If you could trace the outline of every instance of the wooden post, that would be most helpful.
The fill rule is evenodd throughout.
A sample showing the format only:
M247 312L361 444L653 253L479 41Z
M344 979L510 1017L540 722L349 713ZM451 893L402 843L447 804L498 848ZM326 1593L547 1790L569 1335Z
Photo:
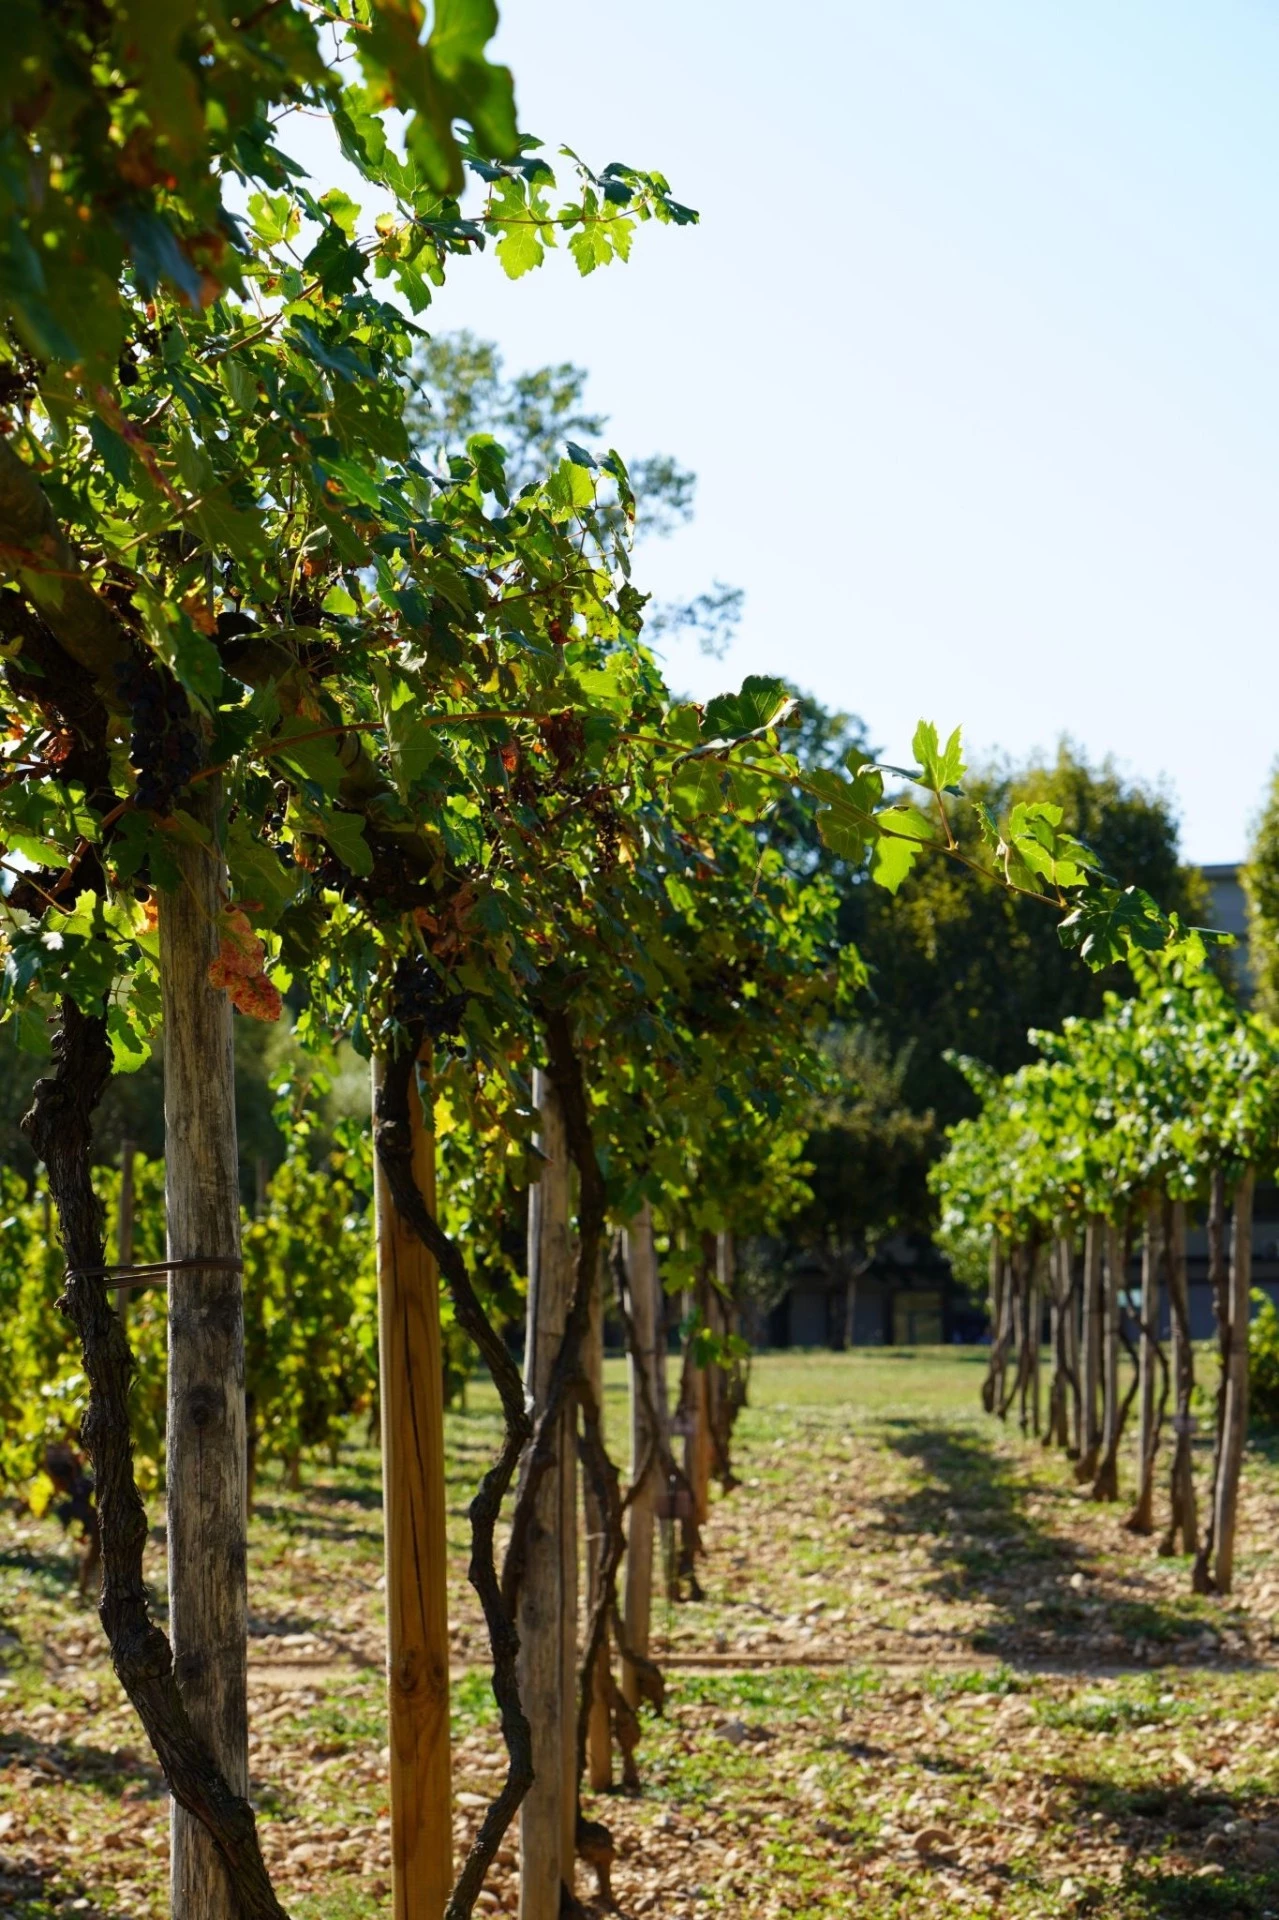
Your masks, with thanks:
M1255 1170L1249 1166L1240 1179L1234 1195L1229 1284L1230 1338L1220 1463L1215 1492L1213 1578L1216 1591L1222 1595L1231 1592L1239 1483L1247 1429L1249 1341L1253 1205Z
M592 1694L587 1726L587 1781L593 1791L609 1791L614 1783L610 1719L611 1625L606 1622L592 1677ZM598 1600L601 1563L605 1544L606 1520L588 1474L583 1476L583 1502L586 1525L586 1549L588 1584L588 1619L592 1617ZM602 1256L591 1303L591 1314L584 1356L584 1371L601 1413L601 1438L603 1434L603 1307L604 1260Z
M1041 1356L1043 1305L1043 1279L1045 1255L1043 1246L1036 1246L1030 1255L1028 1281L1028 1329L1031 1390L1032 1432L1038 1438L1041 1432Z
M169 1605L175 1676L195 1730L206 1742L233 1791L248 1795L246 1588L246 1458L242 1283L238 1268L179 1269L169 1276L166 1472ZM165 1158L168 1259L237 1259L240 1251L232 1009L225 994L209 985L208 968L218 948L225 867L215 849L179 843L170 846L179 884L159 897L159 920L164 1053ZM175 1920L237 1920L227 1876L206 1828L174 1801L171 1810L171 1902ZM212 836L217 826L221 790L215 777L193 791L184 808Z
M1092 1486L1092 1498L1100 1500L1118 1499L1117 1462L1120 1404L1119 1381L1119 1299L1123 1278L1124 1235L1118 1225L1106 1221L1103 1278L1103 1414L1099 1464Z
M1083 1408L1081 1372L1079 1296L1073 1234L1062 1234L1057 1243L1059 1270L1058 1277L1064 1328L1064 1360L1067 1376L1068 1417L1063 1440L1073 1458L1078 1459L1082 1449Z
M1082 1482L1091 1481L1097 1470L1102 1435L1099 1400L1102 1382L1103 1316L1102 1254L1105 1234L1103 1221L1095 1214L1087 1220L1084 1239L1082 1316L1083 1348L1081 1369L1083 1401L1081 1455L1076 1477Z
M981 1396L984 1408L989 1414L1002 1405L1004 1376L1007 1350L1004 1328L1005 1308L1005 1276L1006 1268L998 1235L992 1234L989 1253L988 1311L991 1336L991 1351Z
M1194 1357L1190 1331L1188 1282L1186 1252L1186 1211L1184 1201L1165 1202L1165 1242L1167 1250L1175 1414L1169 1527L1159 1550L1168 1556L1175 1552L1179 1534L1184 1553L1195 1554L1198 1548L1198 1526L1193 1464L1193 1418L1191 1411L1194 1386Z
M392 1912L395 1920L441 1920L453 1880L446 1521L443 1409L443 1371L437 1265L416 1234L400 1219L380 1164L374 1156L379 1318L380 1409L383 1492L390 1770ZM415 1077L408 1095L415 1179L429 1210L435 1210L434 1138ZM374 1057L373 1103L384 1075L384 1060Z
M1046 1446L1067 1445L1065 1354L1065 1323L1061 1290L1061 1267L1059 1257L1059 1241L1054 1238L1047 1250L1044 1264L1050 1321L1050 1365L1047 1424L1042 1443Z
M707 1409L711 1440L712 1470L722 1477L729 1469L733 1418L730 1400L731 1362L719 1361L710 1370L707 1386ZM723 1340L735 1331L735 1312L736 1268L734 1239L730 1230L717 1233L714 1283L709 1289L709 1323L712 1331Z
M1023 1437L1029 1432L1030 1368L1034 1357L1032 1298L1033 1292L1032 1270L1033 1252L1025 1241L1017 1243L1013 1254L1016 1274L1017 1376L1017 1390L1019 1405L1019 1427Z
M660 1419L659 1374L664 1382L664 1354L659 1353L659 1285L650 1207L646 1201L626 1234L626 1260L634 1349L630 1357L631 1391L631 1475L634 1482L647 1458L649 1464L643 1483L630 1508L624 1583L623 1618L627 1647L643 1659L648 1655L650 1634L655 1491L660 1484L660 1464L651 1449L656 1436L652 1434L640 1387L640 1376L646 1377ZM632 1662L623 1659L622 1692L630 1707L637 1708L641 1698L639 1675Z
M1192 1570L1192 1590L1203 1595L1213 1591L1212 1564L1215 1552L1217 1494L1223 1454L1226 1396L1230 1367L1231 1331L1230 1281L1226 1245L1226 1196L1225 1169L1219 1164L1211 1168L1206 1223L1209 1282L1211 1286L1218 1340L1218 1380L1214 1400L1214 1445L1204 1538L1199 1544Z
M562 1414L555 1443L555 1463L541 1480L518 1605L520 1694L531 1727L534 1782L520 1809L521 1849L519 1920L559 1920L562 1899L573 1891L576 1829L576 1410L570 1405ZM573 1286L568 1147L560 1102L548 1077L540 1069L534 1073L533 1098L540 1115L538 1143L544 1160L540 1180L530 1189L528 1248L529 1278L525 1380L536 1420L545 1404L552 1369L563 1339Z
M1131 1531L1147 1534L1153 1531L1154 1470L1158 1439L1156 1424L1156 1389L1158 1316L1160 1309L1160 1266L1162 1258L1162 1208L1158 1197L1147 1201L1142 1248L1141 1326L1139 1331L1138 1450L1139 1478L1137 1500L1126 1524Z
M116 1245L116 1263L121 1266L131 1265L134 1255L135 1173L136 1149L133 1140L125 1138L121 1147L121 1180L117 1218ZM115 1309L122 1323L126 1320L129 1297L128 1286L121 1286L115 1292Z
M690 1334L682 1372L681 1411L684 1425L684 1469L692 1494L695 1521L700 1529L709 1516L709 1488L711 1464L711 1367L697 1363L692 1344L694 1335ZM684 1296L686 1324L713 1329L711 1297L713 1291L712 1272L717 1252L715 1236L704 1232L701 1243L701 1264L695 1287Z

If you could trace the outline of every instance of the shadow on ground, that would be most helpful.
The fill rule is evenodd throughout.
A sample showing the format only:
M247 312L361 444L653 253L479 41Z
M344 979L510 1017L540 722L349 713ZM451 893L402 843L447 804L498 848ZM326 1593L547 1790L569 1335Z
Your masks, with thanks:
M1109 1775L1067 1774L1057 1778L1072 1804L1068 1818L1096 1823L1099 1814L1101 1831L1124 1848L1129 1858L1121 1885L1082 1889L1075 1911L1113 1916L1115 1920L1243 1920L1272 1920L1279 1911L1279 1798L1271 1792L1197 1786L1183 1782L1122 1785Z
M1065 1479L1059 1490L1028 1486L995 1439L968 1423L894 1417L881 1423L886 1444L919 1469L919 1484L893 1507L895 1530L913 1535L933 1562L929 1589L946 1600L984 1602L991 1612L988 1624L973 1636L973 1647L1015 1661L1068 1665L1194 1663L1213 1654L1213 1666L1224 1664L1202 1640L1207 1625L1203 1602L1190 1595L1170 1597L1137 1567L1124 1574L1122 1586L1090 1562L1087 1550L1054 1529L1050 1510L1081 1498Z
M50 1780L89 1783L97 1790L117 1800L127 1788L145 1787L145 1797L155 1797L165 1790L161 1771L133 1747L106 1749L91 1744L43 1738L22 1733L0 1734L0 1767L26 1767Z
M58 1872L51 1872L21 1854L0 1852L0 1914L7 1920L47 1920L52 1911L74 1901L77 1920L105 1920L102 1909L85 1896L83 1884ZM126 1920L121 1910L115 1909L111 1920Z

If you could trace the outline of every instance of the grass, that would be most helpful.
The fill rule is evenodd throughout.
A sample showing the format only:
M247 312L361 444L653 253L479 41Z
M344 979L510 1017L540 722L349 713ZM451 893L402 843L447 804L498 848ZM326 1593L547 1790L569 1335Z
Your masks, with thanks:
M983 1356L966 1350L763 1356L735 1442L742 1487L712 1508L700 1604L656 1603L653 1648L667 1668L668 1714L644 1721L641 1797L595 1797L587 1809L615 1832L620 1911L668 1920L734 1915L872 1920L1094 1914L1126 1920L1279 1915L1279 1708L1274 1625L1279 1608L1279 1468L1268 1449L1250 1449L1245 1476L1240 1592L1226 1603L1191 1596L1185 1561L1165 1561L1075 1488L1066 1463L976 1411ZM305 1920L373 1920L389 1903L379 1465L357 1430L335 1465L314 1464L295 1493L270 1469L261 1485L250 1541L252 1773L264 1844L288 1911ZM164 1911L166 1792L108 1665L94 1616L76 1601L70 1552L53 1523L0 1515L0 1916L13 1920L68 1914L150 1920ZM477 1608L465 1580L466 1502L498 1435L494 1396L478 1382L448 1421L456 1844L461 1849L502 1769ZM606 1418L621 1452L628 1426L624 1367L607 1363ZM481 1912L512 1908L517 1837L511 1835ZM155 1538L149 1567L163 1608L163 1549Z

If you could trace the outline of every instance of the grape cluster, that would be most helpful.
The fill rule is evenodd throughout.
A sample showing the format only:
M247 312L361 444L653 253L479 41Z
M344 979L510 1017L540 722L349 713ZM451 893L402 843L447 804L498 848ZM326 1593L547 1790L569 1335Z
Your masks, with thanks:
M117 666L117 680L121 695L129 704L131 720L130 759L138 774L135 799L137 807L159 814L171 813L174 796L183 789L202 764L202 743L192 720L184 691L167 672L136 656Z
M397 963L392 980L392 1008L395 1019L404 1026L421 1025L429 1036L436 1039L446 1039L458 1035L467 1000L466 994L450 992L422 954L403 956Z

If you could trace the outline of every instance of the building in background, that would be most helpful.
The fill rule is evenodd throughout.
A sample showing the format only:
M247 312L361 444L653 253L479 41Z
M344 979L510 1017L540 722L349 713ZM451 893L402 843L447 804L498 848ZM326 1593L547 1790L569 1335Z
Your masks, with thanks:
M1238 991L1245 1000L1250 997L1252 981L1248 958L1246 901L1239 864L1204 865L1200 870L1209 890L1212 904L1208 923L1212 928L1234 935L1237 943L1230 955Z

